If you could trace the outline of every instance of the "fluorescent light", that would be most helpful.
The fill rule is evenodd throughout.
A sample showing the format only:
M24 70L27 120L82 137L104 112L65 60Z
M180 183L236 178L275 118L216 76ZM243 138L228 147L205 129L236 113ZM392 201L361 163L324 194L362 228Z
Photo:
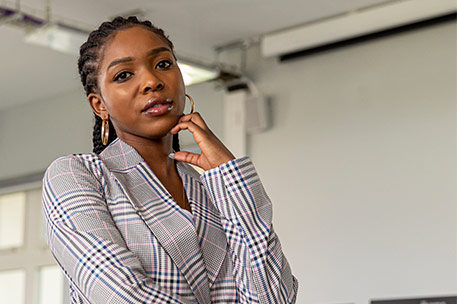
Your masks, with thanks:
M181 62L178 58L178 65L180 69L183 76L184 82L187 87L194 84L212 80L218 77L219 73L216 69L200 66L202 65L197 65L187 62Z
M380 31L429 19L447 14L454 13L457 9L457 5L455 0L401 0L349 13L302 25L291 29L265 35L261 42L262 55L266 57L276 56L305 50L344 40L362 36Z
M57 51L68 54L78 55L80 46L87 40L88 34L82 31L66 26L58 24L52 24L44 26L32 31L26 35L25 40L26 42L50 48Z

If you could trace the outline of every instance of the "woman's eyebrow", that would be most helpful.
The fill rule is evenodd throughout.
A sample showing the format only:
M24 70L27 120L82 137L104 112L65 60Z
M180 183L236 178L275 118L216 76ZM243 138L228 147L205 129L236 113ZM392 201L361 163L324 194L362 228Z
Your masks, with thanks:
M151 50L147 53L147 56L155 55L155 54L166 51L169 52L171 52L171 50L165 47L158 47L160 48L156 48Z
M136 59L133 57L125 57L123 58L117 59L111 62L107 68L107 71L112 67L118 64L130 61L134 61ZM162 52L166 51L171 53L171 50L165 47L161 47L154 49L150 50L147 54L147 56L151 56L156 54Z
M125 57L123 58L117 59L111 62L107 68L107 70L105 71L107 71L112 67L116 65L124 62L133 61L136 59L132 57Z

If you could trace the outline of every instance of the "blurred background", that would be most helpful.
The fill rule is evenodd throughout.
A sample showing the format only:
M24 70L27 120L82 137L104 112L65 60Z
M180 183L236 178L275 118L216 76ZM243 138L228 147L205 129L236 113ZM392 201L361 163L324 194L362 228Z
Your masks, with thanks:
M456 2L445 0L285 0L281 1L259 0L136 0L56 1L22 0L0 2L0 303L68 303L68 287L44 241L41 208L41 178L48 165L60 155L91 152L93 116L80 83L76 64L78 47L100 23L118 15L136 15L164 29L174 43L181 69L186 72L187 92L194 98L197 108L212 129L239 157L249 154L274 205L274 224L284 251L300 284L297 303L366 304L376 300L445 297L457 295L456 116L456 57L457 53ZM191 136L181 135L181 144L185 149L196 150Z

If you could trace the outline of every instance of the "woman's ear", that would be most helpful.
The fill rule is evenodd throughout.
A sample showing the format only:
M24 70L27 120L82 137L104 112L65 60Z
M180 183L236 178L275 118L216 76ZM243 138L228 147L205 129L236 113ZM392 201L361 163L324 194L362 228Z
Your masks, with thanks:
M106 120L110 117L107 111L103 101L100 95L95 93L90 93L88 96L88 100L91 107L94 113L101 118L101 119Z

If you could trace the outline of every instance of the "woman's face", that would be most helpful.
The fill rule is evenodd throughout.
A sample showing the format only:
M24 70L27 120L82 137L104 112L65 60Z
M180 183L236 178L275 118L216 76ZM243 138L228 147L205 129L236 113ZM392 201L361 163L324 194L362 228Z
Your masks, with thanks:
M99 70L98 79L100 94L89 94L89 101L94 110L101 118L106 119L108 115L116 130L117 135L123 140L136 141L143 139L156 139L164 137L178 121L179 117L183 114L185 99L185 88L182 76L171 49L166 42L156 34L140 26L134 26L127 29L118 31L112 39L105 44Z

